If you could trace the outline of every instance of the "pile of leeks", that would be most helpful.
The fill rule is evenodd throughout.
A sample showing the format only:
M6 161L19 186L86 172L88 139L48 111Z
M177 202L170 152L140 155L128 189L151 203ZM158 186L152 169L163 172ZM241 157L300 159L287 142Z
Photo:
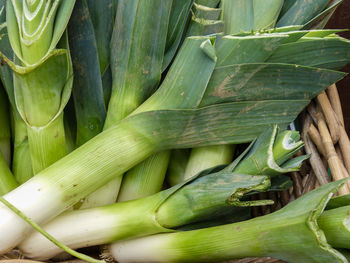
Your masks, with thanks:
M342 204L324 211L331 196L344 184L345 180L325 185L272 214L251 219L249 207L271 204L271 200L250 201L250 195L260 192L286 190L290 185L289 178L282 174L298 170L307 156L292 157L302 146L298 132L285 130L314 97L332 84L343 78L345 74L338 71L350 61L350 42L336 35L342 30L321 30L342 1L318 0L311 3L301 0L76 0L0 0L0 197L0 255L18 247L27 257L45 260L50 259L64 250L89 262L99 261L69 249L112 243L110 253L120 262L214 262L245 257L271 256L291 262L347 262L350 235L347 216L350 202L346 196L331 200L329 204Z

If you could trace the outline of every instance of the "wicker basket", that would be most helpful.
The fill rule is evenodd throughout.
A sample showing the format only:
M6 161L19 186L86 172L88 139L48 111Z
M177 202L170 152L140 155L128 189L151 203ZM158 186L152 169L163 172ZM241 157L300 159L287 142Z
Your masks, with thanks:
M350 143L349 138L345 130L343 116L339 97L336 86L334 84L325 91L316 97L302 113L299 118L301 125L301 130L302 138L305 143L305 148L296 154L309 154L310 158L304 163L299 172L293 172L289 174L293 182L293 186L288 191L278 192L272 192L259 194L258 198L274 200L274 204L268 206L254 207L252 211L254 216L260 216L274 212L302 195L318 187L331 181L331 177L336 180L349 176L350 166ZM27 260L23 258L19 251L14 250L9 253L0 257L0 263L37 263L38 261ZM243 259L225 262L228 263L276 263L284 261L271 258L247 258ZM345 194L350 193L350 184L343 187L338 194ZM85 261L79 260L70 260L66 261L58 261L61 263L80 263ZM98 256L95 251L90 253Z

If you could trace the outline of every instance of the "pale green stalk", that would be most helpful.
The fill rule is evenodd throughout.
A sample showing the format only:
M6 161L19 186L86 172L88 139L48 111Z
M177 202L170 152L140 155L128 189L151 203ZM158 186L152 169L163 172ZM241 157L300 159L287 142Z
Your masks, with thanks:
M58 217L46 225L44 229L71 247L76 248L107 243L118 240L164 232L170 232L177 228L202 221L206 221L237 212L236 206L240 207L267 204L267 201L239 201L244 194L254 191L263 191L268 189L270 185L269 174L265 176L253 176L234 173L236 166L247 158L251 158L248 153L255 146L250 145L233 163L223 169L209 169L178 185L149 197L98 208L70 212ZM38 233L34 233L21 244L20 248L27 256L43 260L48 259L61 251L51 244ZM253 145L265 149L258 139ZM269 143L266 133L258 137L263 137Z
M19 185L15 179L8 166L2 154L0 152L0 196L2 196L16 188Z
M118 5L111 43L112 92L108 107L104 130L109 128L132 112L151 95L158 85L160 81L167 34L168 23L172 4L172 0L159 0L153 1L131 0L119 0ZM121 183L121 177L117 177L116 179L87 198L82 207L92 207L114 203L117 198ZM131 187L142 186L144 184L139 176L144 174L147 178L144 168L153 166L151 164L147 164L136 169L129 178ZM156 178L157 173L161 173L159 180L153 184L157 192L160 184L162 184L162 174L164 169L160 165L160 170L152 174L152 177ZM125 192L130 192L128 183L124 183ZM165 156L162 160L166 161L169 157ZM148 185L153 183L146 179Z
M235 145L226 145L222 146L210 146L202 148L196 148L192 149L185 171L183 180L186 180L206 169L214 167L219 165L223 165L227 164L231 162L233 158Z
M191 149L175 149L174 151L173 149L170 158L169 164L166 177L166 181L168 185L173 186L182 182L183 182L185 172L187 164Z
M231 165L231 170L222 170L216 173L202 174L185 183L180 184L169 189L145 198L115 204L103 207L82 210L65 213L44 226L45 230L70 247L76 248L107 243L118 240L131 238L164 232L170 232L179 227L191 223L219 216L224 211L232 209L227 200L233 201L236 206L246 206L263 204L265 202L254 203L238 201L244 194L253 191L260 191L268 188L270 184L269 179L264 176L254 176L231 173L235 165ZM34 233L20 244L20 249L26 256L42 260L48 259L61 251L38 233ZM236 165L242 157L237 158ZM201 194L204 190L206 195Z
M31 157L33 170L35 174L39 172L49 166L55 162L59 159L66 155L67 151L66 147L65 132L63 122L63 114L62 114L46 127L31 127L27 129L28 133L28 137L30 153Z
M62 111L69 98L72 84L72 68L66 39L64 38L59 42L67 24L74 5L75 1L37 1L24 0L20 1L8 0L6 6L6 19L9 39L13 50L16 56L15 65L1 54L14 72L14 91L17 109L20 115L27 125L32 164L34 173L38 172L55 162L66 154L66 149ZM62 47L62 51L55 48Z
M326 185L303 196L278 211L268 215L237 223L191 231L155 235L139 239L115 243L111 247L111 251L117 261L122 263L127 262L217 262L247 257L271 257L294 263L304 262L309 263L348 262L344 256L328 244L325 235L318 225L317 221L331 196L346 182L343 180Z
M30 152L28 140L27 127L25 123L20 116L16 108L12 110L13 119L14 139L14 150L12 166L13 173L17 181L21 184L25 182L30 179L34 175L32 167L32 164Z
M327 240L333 247L338 248L350 249L350 205L341 207L325 211L318 220L318 223L320 227L325 233Z
M169 159L170 155L170 151L166 151L151 156L145 161L141 163L134 168L127 172L123 179L118 196L118 202L126 201L130 200L137 199L148 196L154 194L158 192L162 189L164 179L168 166Z
M89 194L151 155L158 151L174 148L187 148L214 145L222 143L227 144L251 141L260 133L268 128L278 119L280 123L289 123L310 101L273 101L265 102L225 103L211 106L196 110L166 110L142 112L124 119L114 126L98 135L54 164L44 170L25 183L3 197L37 223L41 224L48 221L76 203ZM0 253L4 253L18 244L30 230L29 226L4 206L0 206ZM268 120L260 117L261 111L270 114L275 111L279 109L279 117ZM244 139L240 134L245 131ZM247 124L248 119L252 120Z
M12 165L12 169L17 181L20 183L22 183L32 177L33 175L28 142L27 135L27 129L26 125L20 116L17 109L15 101L13 81L13 75L11 69L5 64L0 67L0 77L8 96L11 107L12 119L11 117L12 125L12 136L14 144L13 151ZM8 37L7 28L4 24L1 25L6 19L5 8L5 4L6 0L0 0L0 46L1 46L0 50L8 57L13 57L13 51L10 44ZM1 29L2 25L5 26Z

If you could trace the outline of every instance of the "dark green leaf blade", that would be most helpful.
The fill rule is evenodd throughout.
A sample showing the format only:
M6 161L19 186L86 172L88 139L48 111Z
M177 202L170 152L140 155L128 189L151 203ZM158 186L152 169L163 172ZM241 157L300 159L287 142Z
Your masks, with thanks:
M201 103L202 106L209 105L213 103L236 101L264 100L283 99L287 100L300 99L311 99L329 86L344 77L344 73L339 72L308 67L285 64L261 63L256 63L252 64L242 64L216 68L209 83L205 94Z
M86 0L86 4L84 3L85 7L87 3L87 5L90 16L89 17L94 28L95 37L99 60L101 75L104 74L110 62L110 42L112 34L114 21L117 7L117 0L98 0L100 1L92 0ZM80 32L85 32L84 30Z
M319 38L303 38L296 42L282 45L276 50L268 60L268 62L277 63L285 63L332 69L338 70L345 66L349 62L350 56L350 41L340 37L331 37Z
M330 0L315 0L311 1L305 0L290 0L286 1L282 10L282 15L279 19L277 23L277 27L292 25L303 25L320 13L326 7Z
M70 20L68 29L70 46L74 73L73 95L75 107L77 124L77 132L76 143L78 147L102 131L106 114L100 70L99 58L93 26L87 4L85 0L81 0L76 3Z

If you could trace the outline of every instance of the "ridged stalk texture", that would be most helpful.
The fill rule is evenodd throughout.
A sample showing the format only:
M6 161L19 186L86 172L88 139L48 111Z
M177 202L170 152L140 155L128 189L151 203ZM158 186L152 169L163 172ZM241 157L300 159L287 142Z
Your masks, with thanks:
M268 188L270 184L268 177L264 176L251 176L232 172L239 161L243 158L244 154L229 168L216 172L207 172L195 177L190 181L180 184L169 189L148 197L127 202L122 202L107 206L70 212L60 216L43 227L57 238L71 247L78 248L84 246L96 245L105 243L163 232L172 232L176 228L194 222L219 216L221 210L227 210L231 208L227 200L234 201L236 206L258 205L248 202L242 202L238 200L246 193L253 191L260 191ZM34 233L20 245L20 249L28 256L43 260L51 257L60 252L58 248L49 242L38 233ZM63 226L70 229L62 231ZM201 194L204 190L208 195ZM99 224L95 224L98 217Z
M66 40L64 37L59 43L69 19L75 1L42 1L38 0L32 1L25 0L21 1L8 0L6 6L6 17L8 34L12 49L18 59L13 62L3 57L10 66L14 73L14 91L17 109L28 128L31 157L34 172L37 173L65 155L66 151L64 132L62 117L62 111L69 98L72 84L72 68ZM38 153L44 154L45 158L38 159ZM52 145L55 152L50 150ZM61 51L55 48L62 47Z
M346 258L338 251L332 248L327 242L326 237L317 224L317 220L321 214L331 195L335 193L345 181L343 180L326 185L305 195L278 211L268 215L237 223L197 230L157 235L134 240L115 243L111 247L112 253L119 262L217 262L247 257L262 257L267 256L293 263L302 262L310 263L321 262L347 262Z
M161 77L163 58L165 48L168 25L172 3L172 0L142 1L138 0L126 1L118 1L117 12L111 42L111 60L112 82L112 91L108 106L106 121L103 129L107 129L131 113L152 94L157 87ZM92 207L116 202L121 182L121 176L114 180L91 196L88 197L83 207Z

